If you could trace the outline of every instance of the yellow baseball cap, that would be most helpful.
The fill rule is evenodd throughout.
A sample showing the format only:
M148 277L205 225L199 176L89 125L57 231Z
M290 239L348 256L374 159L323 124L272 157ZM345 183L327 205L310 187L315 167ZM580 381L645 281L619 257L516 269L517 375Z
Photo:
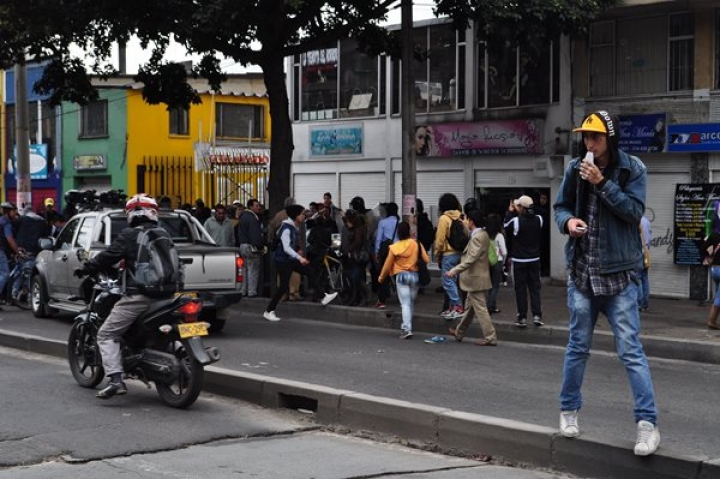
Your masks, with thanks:
M54 206L55 204L55 202L53 198L49 198L49 197L44 200L44 205L47 206Z
M592 113L586 117L581 126L577 128L573 129L573 132L592 132L606 134L608 133L607 127L605 122L597 113Z

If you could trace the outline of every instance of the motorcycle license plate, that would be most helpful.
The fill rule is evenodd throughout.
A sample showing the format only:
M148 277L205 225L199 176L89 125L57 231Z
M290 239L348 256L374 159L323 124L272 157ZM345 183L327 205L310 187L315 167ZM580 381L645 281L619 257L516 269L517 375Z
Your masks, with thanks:
M196 336L204 336L208 335L208 331L206 325L200 321L196 323L186 323L178 324L178 329L180 337L183 339Z

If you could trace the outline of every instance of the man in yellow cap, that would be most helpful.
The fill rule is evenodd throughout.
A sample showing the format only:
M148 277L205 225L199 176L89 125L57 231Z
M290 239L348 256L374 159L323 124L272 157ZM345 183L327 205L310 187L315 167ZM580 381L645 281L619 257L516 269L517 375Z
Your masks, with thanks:
M638 158L627 154L618 147L619 126L617 120L606 111L597 111L587 116L580 127L573 131L582 133L581 156L569 162L554 207L554 218L560 231L569 236L566 252L566 266L569 272L568 287L568 304L570 312L569 338L565 354L560 402L560 430L562 435L569 438L579 436L578 412L582 405L581 387L598 315L601 311L607 318L614 335L617 352L626 369L634 399L634 418L637 425L637 435L634 453L640 456L652 455L660 444L653 384L647 359L639 338L640 322L637 301L638 281L635 272L642 259L638 227L645 208L647 169Z
M44 199L44 211L37 213L42 217L49 223L50 225L56 213L55 206L55 201L52 197L48 197Z

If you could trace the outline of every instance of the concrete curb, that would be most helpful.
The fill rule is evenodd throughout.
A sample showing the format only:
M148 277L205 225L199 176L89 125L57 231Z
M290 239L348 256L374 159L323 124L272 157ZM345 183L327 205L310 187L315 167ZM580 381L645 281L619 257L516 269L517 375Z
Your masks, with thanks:
M395 308L382 310L334 305L322 306L316 303L296 302L292 304L292 316L300 318L334 323L399 330L401 322L401 311ZM652 357L681 360L713 364L720 364L720 343L712 343L700 341L675 339L648 335L641 338L646 353ZM567 344L568 328L548 325L541 327L531 325L524 329L519 329L510 323L493 321L500 341L505 341L563 347ZM434 315L415 313L413 319L413 332L448 335L447 329L450 323ZM615 351L614 337L611 332L596 330L593 342L593 349L611 352ZM244 309L261 315L267 303L267 299L244 299Z
M720 477L720 458L677 455L663 449L649 458L638 458L632 455L632 442L605 443L586 437L569 440L559 436L555 429L526 423L418 404L300 382L241 372L211 366L206 368L205 391L236 398L271 408L288 408L313 410L317 422L397 436L409 441L432 445L446 453L475 455L487 454L511 463L547 468L587 477L602 478L631 477L635 479L708 479ZM66 354L66 342L0 330L0 346L64 358Z

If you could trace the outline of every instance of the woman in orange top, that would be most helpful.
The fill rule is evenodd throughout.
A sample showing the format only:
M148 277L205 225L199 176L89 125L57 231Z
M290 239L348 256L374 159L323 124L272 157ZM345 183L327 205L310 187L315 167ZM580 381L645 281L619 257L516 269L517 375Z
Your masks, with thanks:
M417 262L419 253L425 262L429 263L429 257L423 246L417 241L411 238L409 224L404 221L398 224L397 233L398 241L390 246L389 253L378 278L378 282L382 282L390 275L395 275L397 295L402 309L402 322L400 339L412 339L412 321L414 302L419 286L419 278Z

